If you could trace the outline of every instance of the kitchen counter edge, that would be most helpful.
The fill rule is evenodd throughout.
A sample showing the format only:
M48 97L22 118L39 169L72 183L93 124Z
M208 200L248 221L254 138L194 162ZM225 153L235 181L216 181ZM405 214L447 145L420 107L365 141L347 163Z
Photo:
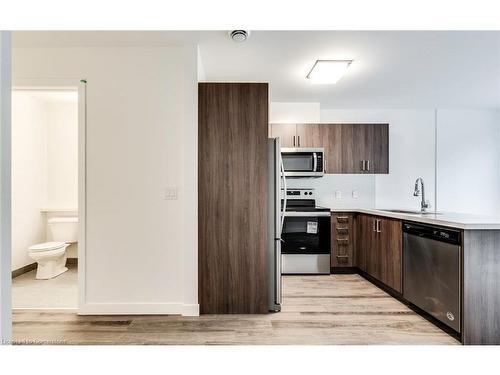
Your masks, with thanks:
M383 217L393 218L406 221L410 221L441 226L466 230L500 230L500 218L492 217L485 217L477 215L458 213L450 213L444 212L437 214L428 214L424 215L389 212L387 211L377 209L355 208L330 208L332 213L339 212L360 213Z

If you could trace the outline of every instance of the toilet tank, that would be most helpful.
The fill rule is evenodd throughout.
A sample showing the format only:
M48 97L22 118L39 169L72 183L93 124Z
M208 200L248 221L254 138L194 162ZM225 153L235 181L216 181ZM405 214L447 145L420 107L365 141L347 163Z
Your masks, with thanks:
M62 242L73 243L78 241L78 217L55 217L48 220L48 233L52 241Z

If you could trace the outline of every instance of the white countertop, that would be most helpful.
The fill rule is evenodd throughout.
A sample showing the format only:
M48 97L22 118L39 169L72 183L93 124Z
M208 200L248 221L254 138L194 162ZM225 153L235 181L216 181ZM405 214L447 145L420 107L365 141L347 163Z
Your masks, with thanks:
M390 212L379 209L355 208L330 208L332 212L353 212L362 213L398 219L437 225L442 226L470 230L500 230L500 217L492 216L487 216L459 213L445 212L441 212L437 214L430 213L425 215L419 214L414 214Z

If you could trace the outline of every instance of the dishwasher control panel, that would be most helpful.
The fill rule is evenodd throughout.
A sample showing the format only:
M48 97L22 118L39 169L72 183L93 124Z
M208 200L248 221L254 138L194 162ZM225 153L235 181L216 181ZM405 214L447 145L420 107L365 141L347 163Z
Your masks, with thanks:
M413 234L422 237L447 242L453 244L461 244L461 233L457 230L426 225L418 223L411 223L405 222L403 225L403 231L407 233Z

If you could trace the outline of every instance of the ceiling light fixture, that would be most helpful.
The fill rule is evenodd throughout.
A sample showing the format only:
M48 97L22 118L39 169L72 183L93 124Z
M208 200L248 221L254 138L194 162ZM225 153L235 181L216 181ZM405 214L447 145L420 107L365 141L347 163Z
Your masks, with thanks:
M333 84L337 83L340 79L346 72L353 60L317 60L310 71L306 77L308 79L313 83L318 84Z

